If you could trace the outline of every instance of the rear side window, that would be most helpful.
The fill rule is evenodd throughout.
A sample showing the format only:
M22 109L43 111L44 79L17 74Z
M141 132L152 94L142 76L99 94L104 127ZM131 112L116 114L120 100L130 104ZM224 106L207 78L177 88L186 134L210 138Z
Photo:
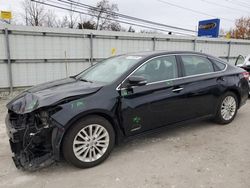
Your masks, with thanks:
M226 65L223 63L216 60L213 60L215 67L214 65L215 71L221 71L225 69Z
M183 63L184 71L185 76L188 76L202 74L207 73L214 72L214 68L212 62L210 61L206 58L198 56L190 55L182 55L181 58Z

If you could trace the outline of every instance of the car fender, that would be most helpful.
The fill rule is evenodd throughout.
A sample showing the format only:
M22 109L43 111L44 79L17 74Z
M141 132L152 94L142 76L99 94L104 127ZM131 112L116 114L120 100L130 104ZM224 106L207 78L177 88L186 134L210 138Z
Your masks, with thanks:
M103 109L89 109L91 110L83 111L70 119L66 124L62 125L58 123L58 119L52 116L53 121L56 126L53 130L52 135L52 146L54 155L56 160L60 160L60 157L62 142L65 135L76 122L85 117L93 115L98 115L106 119L110 122L113 127L116 134L116 144L120 144L123 140L125 135L124 134L124 130L121 128L118 117L113 113L110 111Z

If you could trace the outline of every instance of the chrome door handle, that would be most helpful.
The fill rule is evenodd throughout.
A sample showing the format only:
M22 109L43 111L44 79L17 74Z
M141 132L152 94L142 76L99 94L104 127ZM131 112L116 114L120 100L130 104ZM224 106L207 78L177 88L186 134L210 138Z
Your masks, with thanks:
M173 89L172 92L179 92L185 88L175 88L177 89Z

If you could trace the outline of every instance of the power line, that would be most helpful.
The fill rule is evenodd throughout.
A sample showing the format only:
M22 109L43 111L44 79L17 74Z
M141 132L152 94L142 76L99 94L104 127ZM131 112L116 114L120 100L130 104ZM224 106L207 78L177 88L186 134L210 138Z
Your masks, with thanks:
M235 1L237 1L243 5L248 6L246 7L250 7L250 4L247 3L243 1L237 0Z
M250 5L250 4L247 4L250 2L247 0L247 3L245 0L242 2L243 1L239 1L243 3Z
M118 22L130 25L132 25L146 28L151 29L162 31L167 32L172 32L177 34L188 35L193 36L193 35L180 32L176 31L163 29L156 27L149 26L136 23L129 21L129 22L125 20L124 22L124 18L118 18L120 19L115 18L111 18L101 17L99 18L104 18L109 20L118 21ZM88 13L80 11L83 13L83 14L96 17L97 16L89 13ZM135 21L137 20L133 20L131 21ZM77 8L79 9L78 6ZM61 2L63 2L62 0Z
M126 24L129 24L137 26L143 27L146 25L140 25L129 22L122 21L120 20L119 22ZM170 30L161 29L154 27L150 26L152 27L147 26L144 28L147 28L159 30L166 32L170 32ZM84 13L82 14L93 16L97 16L95 15L90 15L90 14L85 12L85 13L81 11L80 13ZM174 31L175 33L180 34L185 34L187 33L183 33ZM112 20L118 21L119 20L115 19L109 19ZM60 2L61 2L65 3L65 2L65 1L60 0ZM71 9L67 9L67 10L72 11L72 7ZM35 2L41 3L41 1L37 1ZM60 3L58 4L63 4L58 2L57 4ZM48 1L52 2L50 0L46 0ZM72 3L69 4L72 6ZM53 5L54 7L56 6L54 5ZM75 7L78 8L78 7L80 6ZM97 8L95 7L94 7L95 9ZM67 3L68 3L70 2L66 2ZM53 3L55 3L54 1ZM59 8L58 6L57 8ZM171 32L173 32L172 30Z
M61 9L74 12L81 14L92 16L96 16L91 14L85 12L74 10L70 9L72 8L67 8L52 4L46 3L47 2L43 2L36 0L31 0L31 1L45 5L52 7ZM145 28L157 30L165 32L172 32L174 31L166 30L159 28L143 25L130 22L120 20L109 18L104 18L106 19L121 22L119 23L129 24L127 25L132 25ZM187 33L173 32L177 34L188 35L192 36L194 35L186 34ZM103 18L105 17L101 17L99 18Z
M238 4L236 1L226 0L225 1L238 6L243 7L248 9L249 7L250 9L250 6L245 5L240 3L240 5L238 1Z
M160 0L156 0L162 3L167 4L171 6L186 10L191 12L199 14L204 15L211 17L216 17L218 16L211 15L203 12L188 8L172 3L168 2L165 0L166 1ZM219 18L229 22L233 22L234 24L234 21L230 19L222 17Z
M156 25L173 29L175 29L189 32L196 33L196 31L184 28L172 26L160 23L147 20L131 16L130 16L123 14L115 12L103 10L102 11L108 14L112 14L116 16L132 20L137 21L144 22L149 24ZM85 4L84 3L76 2L72 0L56 0L58 1L70 4L72 4L72 3L78 6L79 6L92 10L100 11L100 9L96 7Z
M243 0L245 3L246 1L249 2L248 0Z
M229 6L223 5L213 2L205 0L200 0L202 1L209 4L216 5L217 6L226 8L232 10L230 11L241 12L242 14L242 11L249 13L250 13L250 11L247 11L242 9L238 9L234 7L233 8Z

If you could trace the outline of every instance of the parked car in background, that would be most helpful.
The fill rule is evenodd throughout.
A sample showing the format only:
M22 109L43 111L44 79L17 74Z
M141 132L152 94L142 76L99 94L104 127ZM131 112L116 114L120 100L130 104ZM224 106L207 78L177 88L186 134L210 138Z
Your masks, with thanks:
M19 168L31 170L46 166L54 161L58 161L63 157L70 163L81 168L93 167L104 161L109 155L115 144L135 136L161 130L166 127L172 125L182 124L191 120L198 120L206 118L211 118L219 124L228 124L235 118L238 109L247 102L249 88L248 84L249 76L248 72L207 54L177 51L173 52L157 52L145 52L122 55L110 58L98 63L77 75L72 77L43 84L28 89L7 104L8 112L6 119L6 126L10 141L11 150L14 154L13 158L15 165Z
M244 69L250 74L250 55L249 55L245 57L241 55L239 55L236 60L235 65ZM249 87L250 85L250 78L249 80ZM250 90L249 92L249 97L250 95Z

